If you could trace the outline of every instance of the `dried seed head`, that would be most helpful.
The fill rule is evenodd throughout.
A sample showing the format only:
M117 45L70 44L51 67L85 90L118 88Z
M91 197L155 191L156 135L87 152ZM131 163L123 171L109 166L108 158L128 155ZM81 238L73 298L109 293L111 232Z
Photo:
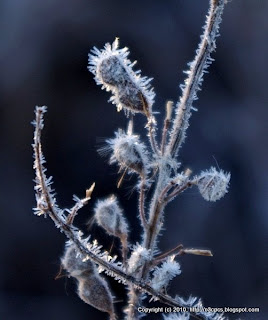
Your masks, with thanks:
M88 69L95 75L96 84L101 84L103 89L107 91L111 91L113 95L110 100L112 103L117 105L118 111L125 108L125 111L135 113L143 113L148 116L151 114L151 110L155 95L149 84L151 80L145 77L140 77L140 71L133 71L133 67L135 63L131 63L127 58L129 52L127 48L119 49L119 41L117 37L112 44L107 43L102 51L94 48L89 55L89 65Z
M84 302L101 311L109 313L111 319L115 319L112 294L111 293L107 283L104 279L97 274L93 273L95 274L90 275L90 274L86 277L78 277L78 295Z
M95 210L95 218L98 224L105 229L108 234L118 237L121 239L127 237L128 231L128 226L125 218L123 215L122 209L119 206L117 199L113 194L108 198L103 200L99 200L96 205Z
M229 184L230 180L230 173L226 173L222 170L218 171L213 167L211 167L210 170L204 171L197 177L195 177L196 182L200 192L204 199L208 201L216 201L223 197L228 191Z
M90 273L95 272L95 265L89 260L83 261L83 258L76 248L76 247L73 243L72 245L66 246L64 254L61 260L62 267L73 277L75 277L79 276L85 272L89 272Z
M165 288L166 288L169 283L175 276L180 274L181 272L180 266L178 262L174 261L175 255L168 257L166 261L159 267L156 268L153 274L153 277L151 285L156 291L159 291Z
M148 155L145 145L139 140L139 136L129 133L127 134L120 130L115 133L115 138L106 140L107 145L99 151L103 153L111 152L110 163L118 163L121 169L128 169L129 173L135 172L143 176L147 175L148 171Z

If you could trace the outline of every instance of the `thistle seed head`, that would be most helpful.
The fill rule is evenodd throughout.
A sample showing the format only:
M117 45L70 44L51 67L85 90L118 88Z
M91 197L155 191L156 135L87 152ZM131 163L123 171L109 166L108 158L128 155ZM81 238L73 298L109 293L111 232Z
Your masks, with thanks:
M102 50L99 50L95 47L89 55L89 71L94 74L96 83L102 85L102 88L112 92L111 102L117 106L118 112L122 109L128 112L137 113L142 113L148 116L150 115L155 95L150 85L150 81L153 80L140 76L140 71L133 71L133 67L136 62L132 63L127 59L129 53L128 48L118 49L119 41L117 37L112 44L107 43Z
M197 185L201 194L205 200L210 201L216 201L222 198L228 191L229 184L231 175L229 174L231 173L226 173L222 170L218 171L213 167L212 167L208 170L204 171L197 177L194 179L197 181Z

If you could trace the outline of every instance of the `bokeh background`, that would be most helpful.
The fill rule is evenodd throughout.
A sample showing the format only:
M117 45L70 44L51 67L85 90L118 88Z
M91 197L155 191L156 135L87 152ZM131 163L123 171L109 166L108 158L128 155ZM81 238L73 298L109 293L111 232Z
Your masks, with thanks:
M49 174L53 175L59 203L62 207L72 206L72 194L82 195L92 182L97 181L92 201L81 213L76 222L81 226L91 217L95 201L114 192L118 193L127 216L132 225L131 241L139 241L140 228L136 218L135 177L128 177L120 190L116 190L117 168L108 166L107 161L97 154L97 147L119 127L124 128L127 122L123 113L117 113L115 107L107 102L109 95L96 86L92 75L87 70L87 54L93 46L100 47L120 36L121 45L130 47L131 60L137 60L143 75L152 76L156 94L155 111L164 112L164 105L167 99L177 100L180 93L179 84L183 82L186 65L193 58L198 42L208 5L208 0L149 0L145 1L71 0L0 0L0 127L1 151L0 161L1 175L0 194L1 204L0 227L0 318L6 320L103 319L107 316L84 304L76 295L76 284L66 277L55 281L65 240L49 219L39 218L31 214L35 202L33 187L32 153L31 146L33 129L31 123L35 104L48 106L43 137L43 146ZM264 320L268 318L267 305L267 209L268 202L267 155L267 104L268 100L267 79L268 1L232 0L226 7L217 50L213 56L216 60L205 77L203 88L195 105L199 110L192 118L187 140L181 152L181 160L184 167L190 167L196 175L203 169L218 165L232 174L230 191L221 201L210 203L203 200L196 189L190 189L168 207L165 226L166 230L160 243L161 250L166 250L180 243L190 247L211 248L215 257L182 256L180 261L183 272L171 285L170 292L187 298L190 294L203 298L205 306L218 307L260 307L261 313L229 315L231 319L243 319ZM117 240L107 236L93 225L89 232L103 243L106 249L116 252ZM118 310L124 303L125 288L112 280L111 285L116 296ZM136 115L136 130L142 130L145 124L143 116ZM162 319L159 314L152 319ZM161 125L162 115L157 117Z

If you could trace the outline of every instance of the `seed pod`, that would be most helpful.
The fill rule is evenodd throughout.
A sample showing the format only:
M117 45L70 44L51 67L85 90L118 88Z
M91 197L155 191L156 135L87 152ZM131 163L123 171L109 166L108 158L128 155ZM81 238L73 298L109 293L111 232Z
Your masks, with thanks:
M117 56L113 55L106 58L101 61L96 72L97 72L96 77L100 79L102 83L116 87L122 85L123 85L126 80L126 75L127 75L126 71L124 67Z
M104 200L98 201L95 208L95 218L98 224L106 230L108 234L121 238L127 236L128 232L128 226L125 218L123 215L122 209L119 207L117 199L113 194L110 197Z
M155 95L149 83L152 80L145 77L140 77L140 71L133 71L133 67L135 63L131 63L127 58L129 52L127 48L120 49L118 48L119 44L118 38L116 38L112 45L108 43L105 45L104 49L100 50L94 48L89 55L89 65L88 69L95 75L96 84L101 84L106 91L111 91L113 95L110 100L114 105L115 103L119 112L122 109L128 112L137 113L144 113L148 118L151 114L151 110L154 100Z
M111 319L115 319L113 303L113 299L109 288L106 281L96 273L91 274L87 274L87 276L78 277L78 295L84 302L101 311L109 313Z
M201 172L200 176L196 177L195 179L200 192L204 199L208 201L216 201L223 197L228 191L229 184L230 180L230 173L226 173L222 170L218 171L213 167L211 167L210 170L205 171Z
M74 244L71 245L66 247L63 257L61 259L61 263L63 268L68 271L68 272L72 277L76 277L81 275L82 273L87 272L92 272L96 269L95 268L94 264L89 260L83 261L83 259Z
M129 133L127 134L121 130L115 133L115 138L106 141L108 145L100 150L100 152L112 152L110 159L110 164L117 163L121 169L128 169L129 173L133 172L137 173L142 176L146 176L148 172L148 164L149 162L146 147L139 139L139 136Z

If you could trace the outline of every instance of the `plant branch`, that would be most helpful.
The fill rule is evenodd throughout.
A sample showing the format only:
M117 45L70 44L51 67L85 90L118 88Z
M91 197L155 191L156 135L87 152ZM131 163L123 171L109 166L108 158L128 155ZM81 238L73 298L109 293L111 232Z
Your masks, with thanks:
M194 60L190 64L190 70L186 72L189 76L185 81L185 83L182 87L182 96L176 106L177 107L175 120L174 120L168 148L169 155L175 156L186 137L186 131L189 125L189 120L191 113L193 103L197 98L197 93L201 88L204 73L213 60L210 55L216 49L216 38L219 34L218 31L221 20L221 18L226 0L210 0L210 6L203 34Z

